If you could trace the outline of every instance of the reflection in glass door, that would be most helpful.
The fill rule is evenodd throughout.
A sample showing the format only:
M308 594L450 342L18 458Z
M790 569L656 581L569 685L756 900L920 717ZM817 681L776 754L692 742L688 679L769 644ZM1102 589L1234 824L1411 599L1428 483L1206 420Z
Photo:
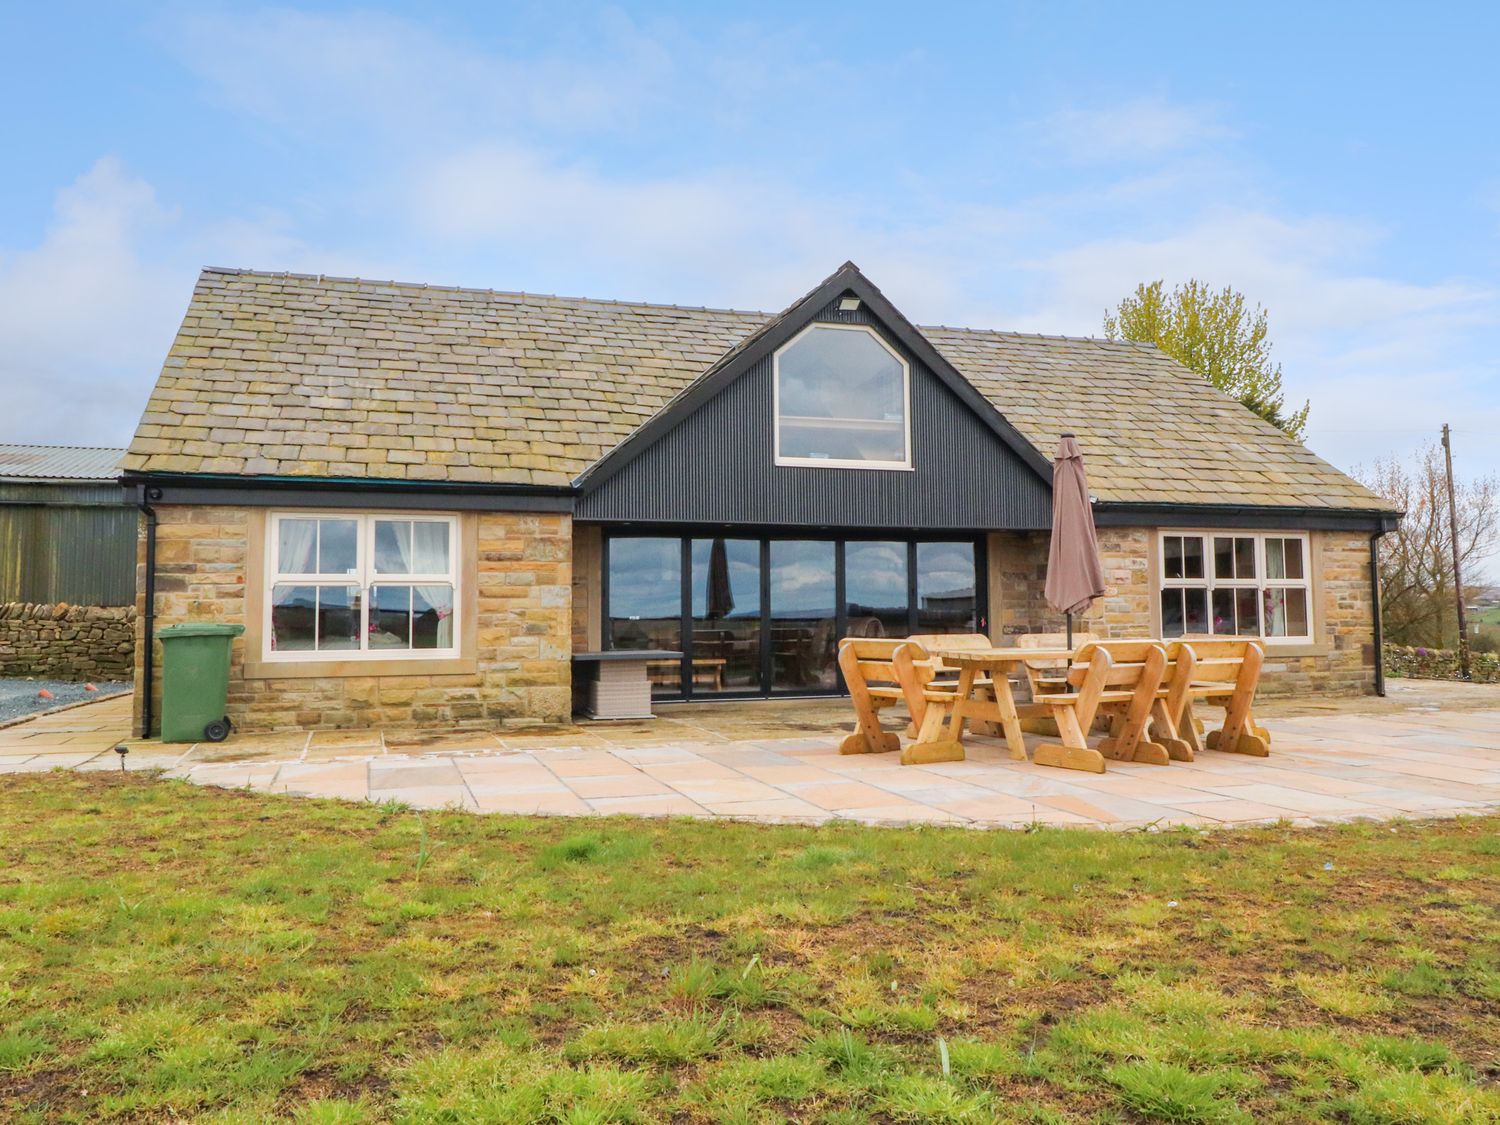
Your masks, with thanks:
M841 689L835 661L840 637L904 637L912 633L965 633L979 631L984 607L976 580L982 557L974 541L857 540L610 535L606 540L606 646L615 649L661 649L684 652L683 659L654 662L649 669L655 698L698 699L743 695L833 693Z
M693 696L761 690L761 648L760 541L718 538L693 540L691 550L692 629L690 654Z
M681 651L681 540L677 538L630 538L612 539L608 555L608 601L610 646L615 649ZM681 662L676 659L650 663L649 669L653 697L681 695Z
M836 688L835 650L837 639L835 543L828 541L773 540L770 544L770 614L772 690L824 691Z
M911 631L909 623L908 546L907 542L851 541L845 545L845 635L871 638L908 636Z
M968 542L921 542L916 545L917 571L917 633L978 633L978 608L974 543Z

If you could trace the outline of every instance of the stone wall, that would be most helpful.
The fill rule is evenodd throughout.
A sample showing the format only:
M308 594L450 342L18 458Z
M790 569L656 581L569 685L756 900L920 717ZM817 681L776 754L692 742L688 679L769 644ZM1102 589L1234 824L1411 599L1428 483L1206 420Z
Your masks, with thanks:
M1312 534L1313 595L1317 633L1311 643L1268 647L1261 693L1270 696L1306 693L1359 694L1374 690L1373 616L1370 585L1368 536L1354 533L1316 532ZM1098 534L1107 592L1086 615L1075 619L1075 630L1115 638L1158 636L1160 628L1154 583L1156 530L1143 528L1100 528ZM1063 631L1065 621L1045 604L1044 591L1049 537L1046 533L996 533L989 536L991 637L1002 646L1021 633Z
M131 679L134 660L136 610L132 607L109 607L10 603L0 605L0 676L85 681L122 681Z
M239 729L250 731L383 727L486 728L567 721L571 708L571 519L566 514L488 513L464 516L460 566L475 578L460 593L459 615L474 614L474 652L464 654L468 669L412 673L412 661L402 661L401 674L382 673L380 662L344 661L341 674L305 674L293 665L268 665L261 660L258 622L247 621L247 604L257 600L261 563L253 546L264 513L238 508L164 506L158 509L157 628L182 621L218 621L247 623L247 635L233 643L227 714ZM159 716L160 675L154 684ZM138 691L136 725L141 721Z
M1452 680L1462 680L1458 651L1393 645L1386 645L1385 660L1387 674L1392 677ZM1476 683L1500 683L1500 655L1490 652L1472 652L1470 660L1470 680Z

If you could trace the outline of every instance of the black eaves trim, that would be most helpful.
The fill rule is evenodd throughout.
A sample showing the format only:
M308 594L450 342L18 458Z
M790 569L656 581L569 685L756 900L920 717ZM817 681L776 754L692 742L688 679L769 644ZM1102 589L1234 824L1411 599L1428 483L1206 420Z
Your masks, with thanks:
M920 361L1051 488L1052 464L957 370L851 261L843 266L787 310L735 346L656 413L580 475L573 483L583 492L590 491L620 471L664 433L799 332L833 300L847 291L860 298L897 340Z
M1400 512L1363 509L1316 508L1210 504L1163 504L1097 501L1094 505L1094 520L1098 527L1168 527L1261 530L1348 530L1382 534L1396 530L1402 516Z
M362 478L325 478L143 473L124 473L119 482L128 489L144 489L149 503L194 505L229 504L251 507L277 507L398 510L416 507L424 500L440 499L445 511L522 511L572 513L574 506L574 489L570 486L527 486L461 482L399 481Z

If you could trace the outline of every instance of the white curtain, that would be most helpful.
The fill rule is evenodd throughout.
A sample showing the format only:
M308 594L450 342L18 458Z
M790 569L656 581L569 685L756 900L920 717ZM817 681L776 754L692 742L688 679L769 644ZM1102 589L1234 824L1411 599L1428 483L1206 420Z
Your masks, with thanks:
M375 572L383 574L412 574L411 541L412 525L410 521L376 520L375 525Z
M312 519L280 519L279 525L278 572L284 574L309 574L316 572L315 552L317 528L317 521Z
M445 574L449 572L449 525L445 522L419 522L412 523L412 558L414 574Z
M426 603L436 614L438 619L435 647L441 649L452 648L453 626L453 594L452 587L447 585L417 585L415 589L416 595ZM414 617L420 613L414 604Z

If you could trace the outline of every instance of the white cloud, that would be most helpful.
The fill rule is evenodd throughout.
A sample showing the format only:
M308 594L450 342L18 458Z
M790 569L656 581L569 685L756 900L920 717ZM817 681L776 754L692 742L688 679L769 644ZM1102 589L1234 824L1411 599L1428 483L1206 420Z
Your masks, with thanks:
M1148 159L1214 141L1220 141L1234 135L1211 107L1173 103L1158 95L1129 99L1113 105L1091 109L1067 108L1052 114L1038 127L1044 139L1071 159L1080 162Z
M105 158L57 194L51 225L36 247L0 254L0 336L7 344L0 356L0 380L7 406L0 428L13 441L122 441L129 435L185 304L192 280L141 257L141 244L160 236L176 222L174 214L159 203L150 185L128 173L116 159Z

